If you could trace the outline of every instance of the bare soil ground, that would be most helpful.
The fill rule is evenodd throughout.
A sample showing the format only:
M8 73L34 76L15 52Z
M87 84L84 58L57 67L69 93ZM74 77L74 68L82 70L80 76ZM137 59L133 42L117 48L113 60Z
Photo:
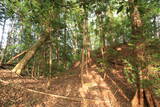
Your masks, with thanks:
M2 107L10 107L8 106L15 107L82 107L129 107L131 106L130 101L132 99L134 92L133 87L127 84L127 83L123 75L123 72L119 70L107 71L104 73L98 73L97 70L98 69L96 65L92 65L91 67L84 72L83 77L84 82L82 86L81 82L80 73L78 67L77 69L73 69L70 71L59 76L57 76L51 79L41 78L37 79L28 77L22 77L17 75L13 73L8 70L0 70L0 105L2 105Z

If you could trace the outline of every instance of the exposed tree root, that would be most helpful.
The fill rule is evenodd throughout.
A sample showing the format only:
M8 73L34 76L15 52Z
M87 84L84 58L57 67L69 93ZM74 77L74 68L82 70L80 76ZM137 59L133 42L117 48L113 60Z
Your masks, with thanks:
M142 89L139 91L137 90L135 95L134 98L133 97L131 104L132 102L132 107L159 107L158 104L154 98L153 99L152 91L148 89Z

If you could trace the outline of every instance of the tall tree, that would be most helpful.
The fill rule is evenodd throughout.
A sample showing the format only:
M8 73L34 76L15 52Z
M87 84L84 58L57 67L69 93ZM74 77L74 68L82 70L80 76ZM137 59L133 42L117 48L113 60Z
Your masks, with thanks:
M131 10L130 13L132 29L132 39L135 43L135 51L134 49L138 63L138 65L135 65L137 68L139 72L137 72L137 89L136 94L133 99L132 102L132 107L145 107L145 105L156 107L155 101L152 94L150 90L148 89L143 88L141 81L143 80L143 70L145 67L145 53L144 55L145 51L145 44L144 42L145 38L143 32L143 24L140 11L139 10L139 1L133 0L128 0L129 5Z
M52 23L56 20L57 16L58 16L57 11L54 10L55 6L54 8L54 3L52 2L47 2L49 1L44 2L30 1L17 1L16 4L18 5L16 5L17 7L15 8L19 8L18 6L24 5L27 7L20 8L19 15L23 23L26 21L28 22L30 19L34 24L37 23L38 23L39 26L45 30L41 31L43 32L40 37L40 38L28 51L24 57L15 67L12 71L18 73L16 74L20 74L28 62L34 55L38 48L48 39L49 39L50 33L51 32L52 32L54 28L51 26L55 26L54 25L50 26L50 23ZM25 17L26 13L27 15L30 9L34 13L29 16ZM33 8L27 5L30 2L31 2L32 5L36 7L37 8ZM35 11L41 12L43 14L37 14ZM43 7L42 11L41 8L41 7ZM45 10L48 9L48 11ZM35 16L39 15L38 16L38 17ZM47 17L47 21L46 19Z

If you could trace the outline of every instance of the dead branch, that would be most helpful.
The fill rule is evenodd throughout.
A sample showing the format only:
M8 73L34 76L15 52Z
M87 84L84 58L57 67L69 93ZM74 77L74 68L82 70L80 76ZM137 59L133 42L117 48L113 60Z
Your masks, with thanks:
M24 50L26 51L23 51L10 59L7 63L8 64L12 64L13 61L19 57L25 54L28 50Z

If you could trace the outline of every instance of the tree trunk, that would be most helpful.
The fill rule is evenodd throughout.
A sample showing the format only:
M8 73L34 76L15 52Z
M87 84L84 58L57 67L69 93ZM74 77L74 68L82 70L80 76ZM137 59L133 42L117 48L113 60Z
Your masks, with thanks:
M100 32L101 44L102 42L101 47L101 52L103 60L104 62L104 58L105 46L105 36L104 29L103 25L104 27L103 22L103 16L101 12L100 19L101 19L100 22L101 29L100 27Z
M90 37L88 31L88 14L86 10L85 9L85 13L86 15L84 21L84 30L83 28L84 32L84 37L85 35L84 40L85 40L84 43L85 46L83 47L85 48L87 52L85 53L87 54L86 57L86 64L87 62L86 66L91 64L91 52L90 43L91 45L90 41Z
M143 75L142 77L143 72L144 71L142 71L145 64L145 43L142 42L144 41L143 34L143 29L142 31L143 24L141 18L140 13L138 9L139 6L137 4L135 0L128 0L131 11L130 13L132 26L132 39L137 41L136 42L135 44L136 48L135 47L134 51L136 55L136 60L135 58L136 62L135 60L136 64L138 61L138 66L137 66L139 71L136 76L137 78L137 90L135 96L133 98L131 104L132 102L132 107L156 107L155 100L152 95L151 89L150 91L148 88L143 88L142 85L141 80L143 80Z
M56 37L56 60L57 60L58 65L60 64L60 56L59 56L59 37L58 36ZM58 31L59 32L59 31ZM59 34L59 33L58 34Z
M65 28L64 41L65 48L64 46L64 48L65 60L64 65L65 63L65 69L67 66L67 29Z
M2 54L0 63L3 64L5 61L5 54L7 54L7 52L8 46L12 45L10 43L12 38L11 37L11 33L8 33L7 42L5 47L2 51Z
M103 14L103 11L101 11L101 12L96 14L97 20L97 26L96 24L98 31L98 33L100 37L100 49L102 57L103 61L104 60L105 46L105 36L104 27L103 22L104 24L103 19L103 18L107 15ZM104 12L105 13L105 10Z
M2 50L2 54L0 62L2 65L5 61L5 56L7 53L7 51L8 47L12 45L11 42L13 38L12 39L12 34L14 31L15 21L16 20L12 21L11 26L11 31L9 32L8 33L6 45L4 49Z
M158 107L156 104L156 103L153 96L151 92L151 90L147 89L140 89L140 92L137 91L139 90L137 90L135 95L131 103L132 103L132 107Z
M2 49L3 45L3 40L4 38L3 37L5 33L5 28L7 19L5 17L3 24L2 32L0 44L0 49Z
M1 39L0 44L0 48L2 51L1 61L0 64L3 64L4 56L5 50L6 52L6 46L3 50L3 37L5 32L6 20L8 19L5 18L3 23L5 23L3 25Z
M51 77L52 69L52 45L50 43L49 50L49 69L50 75Z
M59 46L57 44L56 49L56 55L58 66L60 61L59 56Z
M41 36L41 37L28 51L22 60L13 68L12 72L16 72L17 74L21 74L21 73L23 69L31 58L32 58L37 50L49 37L48 35L44 35L46 36Z

